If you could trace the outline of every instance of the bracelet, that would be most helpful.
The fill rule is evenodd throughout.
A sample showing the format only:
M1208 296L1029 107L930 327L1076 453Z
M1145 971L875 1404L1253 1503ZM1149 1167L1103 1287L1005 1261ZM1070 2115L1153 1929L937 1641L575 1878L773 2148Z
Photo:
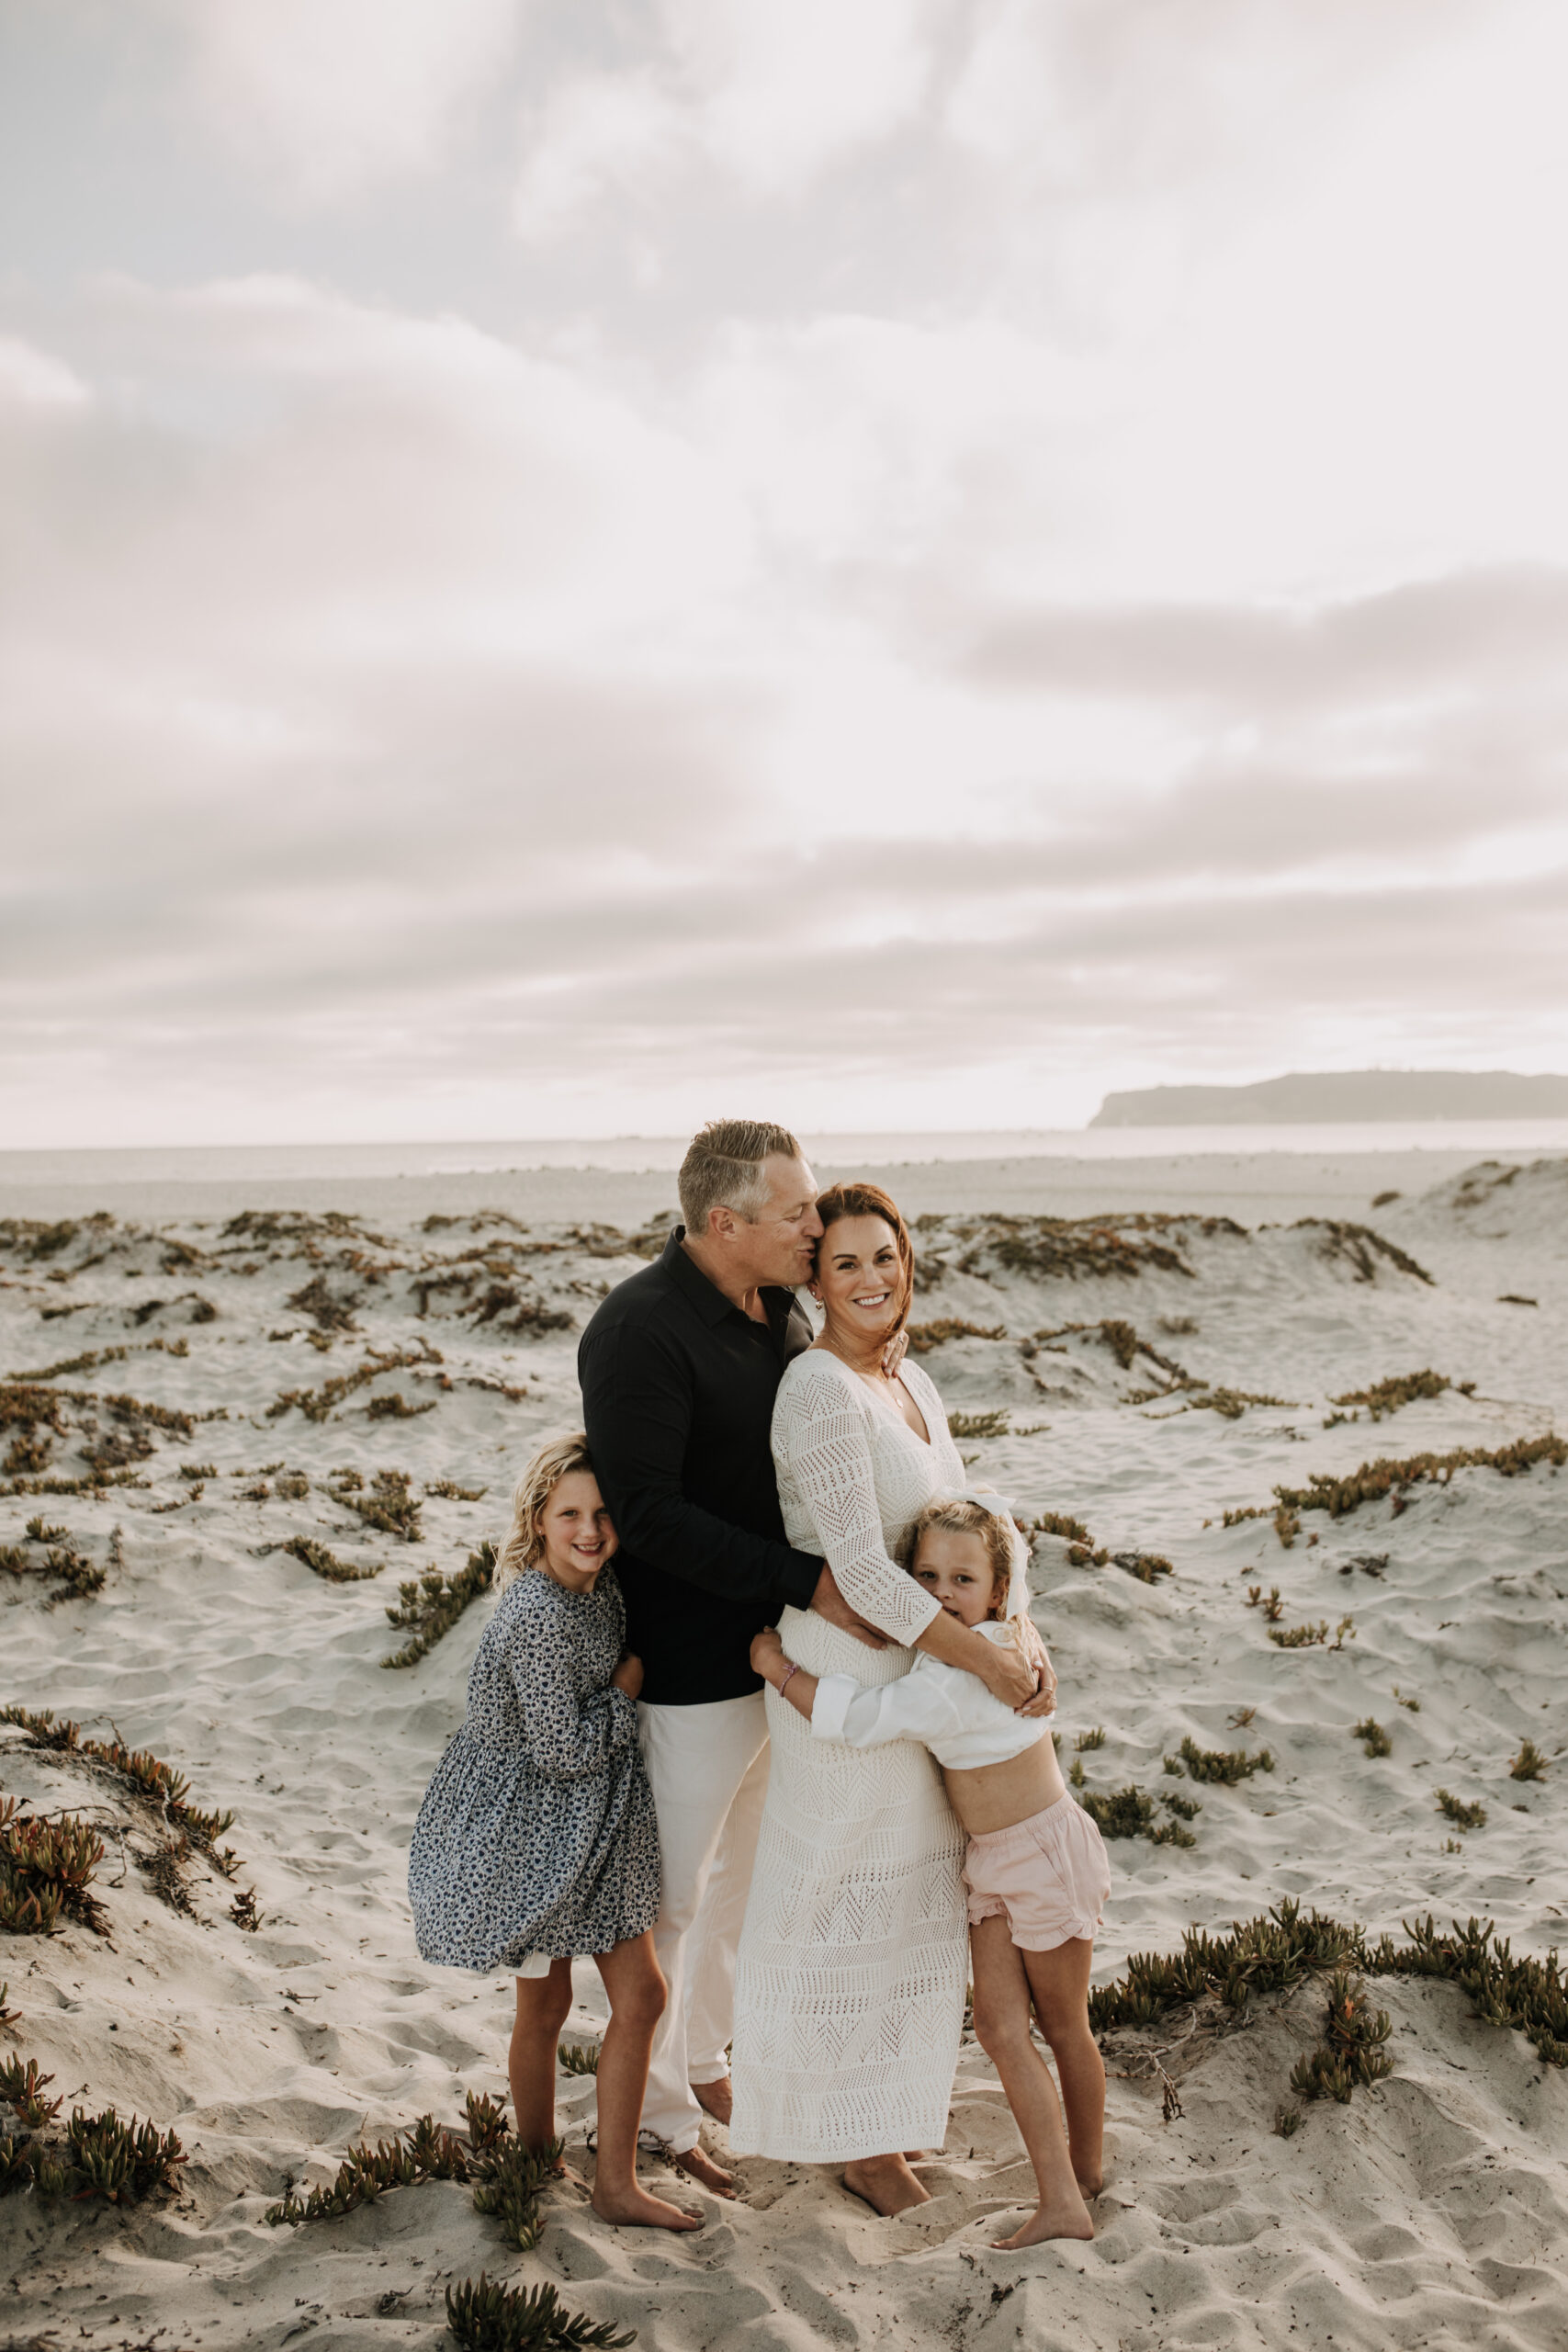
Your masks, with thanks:
M776 1687L779 1695L783 1695L792 1676L798 1670L798 1662L791 1662L784 1676Z

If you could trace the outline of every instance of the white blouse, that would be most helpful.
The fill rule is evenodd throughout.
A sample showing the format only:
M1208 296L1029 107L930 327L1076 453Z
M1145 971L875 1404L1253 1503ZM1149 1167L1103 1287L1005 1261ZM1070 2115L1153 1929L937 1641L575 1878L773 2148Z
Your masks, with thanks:
M819 1679L811 1720L813 1736L863 1749L899 1740L920 1741L944 1768L971 1770L1010 1759L1039 1742L1048 1729L1044 1718L1025 1718L1009 1710L976 1675L919 1653L907 1676L880 1687L867 1688L847 1674L834 1673ZM998 1645L1010 1639L1007 1626L989 1620L974 1629Z
M910 1646L940 1611L940 1604L895 1562L888 1553L934 1492L957 1489L964 1475L938 1392L921 1368L906 1361L900 1377L928 1426L930 1443L922 1442L891 1402L883 1402L841 1361L824 1349L810 1349L793 1358L780 1384L773 1422L773 1442L785 1534L795 1547L825 1553L841 1593L852 1609L897 1644Z

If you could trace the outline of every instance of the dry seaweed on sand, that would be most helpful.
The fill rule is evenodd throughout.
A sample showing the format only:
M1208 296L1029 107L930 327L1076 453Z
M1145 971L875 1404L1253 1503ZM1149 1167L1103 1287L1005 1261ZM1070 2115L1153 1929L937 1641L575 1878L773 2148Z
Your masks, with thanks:
M352 1488L340 1474L333 1474L328 1487L333 1501L378 1531L412 1544L421 1540L422 1499L412 1493L410 1474L388 1468L375 1473L367 1493L355 1474Z
M278 1547L325 1580L339 1583L374 1579L383 1572L384 1564L351 1564L343 1562L323 1544L311 1538L298 1536Z
M367 1418L373 1420L416 1418L434 1410L438 1400L433 1398L418 1405L409 1405L400 1390L370 1399L366 1408Z
M959 1270L986 1278L997 1271L1037 1279L1113 1276L1135 1279L1148 1267L1192 1277L1193 1271L1165 1235L1169 1227L1198 1226L1206 1233L1222 1229L1239 1235L1243 1229L1225 1218L1185 1218L1148 1212L1076 1219L995 1215L982 1219L945 1216L918 1219L918 1227L937 1227L963 1250Z
M48 1821L19 1811L15 1798L0 1795L0 1931L15 1934L52 1934L62 1914L76 1920L98 1936L107 1936L107 1915L89 1890L106 1849L93 1825L78 1815L63 1815Z
M1327 1429L1359 1418L1360 1409L1365 1409L1374 1423L1416 1401L1436 1398L1453 1387L1463 1396L1472 1395L1476 1385L1472 1380L1457 1384L1428 1367L1403 1375L1390 1376L1365 1388L1331 1396L1329 1401L1337 1406L1357 1408L1349 1414L1337 1413L1325 1419L1324 1426Z
M1128 1552L1111 1555L1113 1564L1141 1582L1152 1586L1161 1577L1174 1576L1173 1563L1167 1556L1138 1552Z
M1229 1420L1239 1419L1249 1407L1294 1408L1300 1402L1267 1393L1244 1392L1222 1386L1211 1387L1201 1384L1201 1393L1190 1396L1184 1409L1189 1411L1212 1410Z
M599 2046L561 2042L558 2045L557 2063L560 2070L573 2076L596 2075L600 2060Z
M1196 1841L1179 1818L1156 1824L1155 1817L1155 1799L1134 1784L1113 1792L1099 1792L1083 1788L1081 1763L1070 1776L1079 1792L1077 1800L1105 1838L1142 1838L1156 1845L1190 1848Z
M39 1515L28 1521L24 1544L0 1545L0 1570L17 1577L28 1576L56 1579L57 1589L50 1594L47 1606L52 1607L64 1599L92 1598L104 1588L107 1570L90 1561L63 1527L49 1526Z
M1478 1802L1467 1803L1456 1797L1443 1787L1434 1790L1434 1796L1438 1811L1460 1829L1467 1830L1484 1826L1488 1818L1484 1805Z
M1371 1227L1352 1222L1310 1217L1294 1220L1291 1231L1316 1230L1321 1235L1316 1254L1326 1261L1348 1263L1358 1283L1375 1283L1380 1260L1429 1286L1436 1286L1432 1276L1407 1253Z
M1322 2041L1298 2059L1290 2077L1291 2089L1308 2101L1328 2097L1348 2105L1355 2088L1384 2079L1393 2072L1393 2063L1384 2047L1392 2029L1388 2013L1370 2008L1361 1983L1342 1970L1331 1978Z
M481 2272L479 2281L465 2280L446 2289L447 2327L462 2352L614 2352L635 2342L637 2329L620 2332L615 2322L591 2323L584 2314L570 2312L560 2301L557 2289L547 2281L532 2289L511 2288Z
M482 1498L489 1489L484 1486L471 1487L448 1479L424 1481L424 1493L426 1497L473 1502Z
M1530 1738L1525 1737L1518 1751L1511 1760L1509 1770L1510 1779L1520 1781L1540 1781L1544 1776L1547 1769L1547 1759Z
M1267 1747L1249 1756L1245 1750L1201 1750L1189 1734L1183 1737L1178 1754L1190 1777L1198 1781L1233 1785L1258 1771L1272 1772L1275 1761ZM1168 1770L1172 1759L1166 1759Z
M1084 1523L1072 1515L1049 1512L1041 1514L1031 1522L1032 1532L1050 1534L1065 1540L1068 1547L1067 1556L1070 1564L1077 1566L1089 1565L1102 1566L1109 1564L1111 1556L1107 1549L1098 1545Z
M910 1352L919 1356L957 1339L970 1337L994 1341L1004 1341L1008 1336L1005 1327L1000 1325L986 1327L963 1318L949 1317L908 1326L906 1334Z
M55 1716L52 1711L34 1712L14 1702L0 1710L0 1722L22 1729L29 1744L37 1748L80 1757L158 1808L164 1818L192 1839L224 1875L231 1877L241 1864L229 1848L219 1849L216 1841L231 1827L235 1818L233 1810L208 1811L188 1803L189 1784L178 1771L146 1750L130 1749L118 1736L107 1743L83 1737L78 1722Z
M1257 1506L1224 1511L1223 1523L1228 1527L1256 1518L1273 1518L1278 1532L1282 1516L1299 1532L1299 1513L1322 1510L1337 1519L1369 1502L1392 1498L1396 1516L1405 1506L1404 1498L1410 1488L1426 1481L1448 1486L1457 1469L1489 1466L1504 1477L1527 1475L1542 1461L1555 1469L1568 1461L1568 1441L1552 1431L1538 1437L1517 1440L1495 1449L1460 1448L1442 1453L1426 1452L1402 1459L1381 1457L1343 1476L1314 1473L1305 1487L1275 1487L1277 1507Z
M333 1294L323 1275L319 1272L287 1299L288 1306L309 1317L320 1331L333 1334L351 1332L357 1328L354 1319L354 1310L361 1301L358 1293Z
M509 2245L526 2254L537 2244L543 2225L538 2211L539 2192L552 2181L562 2151L559 2140L540 2150L525 2147L512 2133L502 2107L487 2097L468 2093L467 2140L424 2115L407 2132L376 2143L352 2145L332 2183L299 2199L290 2183L283 2198L263 2216L272 2228L333 2220L391 2190L434 2179L472 2183L475 2210L496 2219Z
M1393 1753L1392 1739L1384 1727L1369 1716L1351 1727L1350 1736L1362 1741L1364 1753L1370 1758L1385 1758Z
M395 1627L412 1629L412 1638L400 1649L380 1661L385 1668L412 1668L455 1625L468 1604L492 1587L497 1555L494 1544L488 1539L468 1557L465 1567L448 1577L434 1567L418 1579L400 1584L400 1604L387 1606L388 1621Z
M1214 1936L1196 1928L1187 1929L1180 1951L1172 1954L1134 1954L1119 1980L1089 1989L1089 2017L1096 2033L1153 2024L1172 2011L1210 1999L1242 2013L1255 1997L1290 1991L1309 1977L1354 1969L1368 1976L1396 1974L1449 1979L1469 1993L1477 2014L1488 2022L1527 2033L1546 2064L1568 2068L1568 1987L1554 1952L1543 1961L1513 1959L1509 1944L1495 1942L1492 1922L1454 1923L1449 1935L1438 1934L1432 1919L1404 1923L1408 1942L1396 1944L1385 1935L1372 1945L1359 1924L1342 1922L1286 1898L1269 1912L1233 1925L1230 1933Z
M1009 1434L1011 1416L1006 1409L972 1414L956 1411L948 1415L949 1434L956 1441L982 1441L998 1438Z
M1288 1628L1269 1626L1268 1638L1280 1648L1297 1649L1325 1645L1334 1652L1342 1649L1347 1640L1355 1639L1357 1630L1352 1617L1345 1616L1337 1623L1333 1643L1328 1643L1328 1627L1326 1620Z
M417 1349L400 1351L370 1351L359 1364L350 1372L327 1380L319 1389L297 1388L279 1392L266 1410L267 1419L276 1419L296 1408L309 1421L324 1422L345 1399L383 1374L412 1367L439 1366L445 1362L440 1352L423 1342ZM404 1416L426 1408L403 1408Z
M78 2204L92 2198L125 2206L176 2186L178 2167L187 2161L175 2132L160 2132L151 2121L141 2124L135 2115L124 2122L112 2106L95 2115L75 2107L62 2132L0 2140L0 2195L29 2190L36 2196Z

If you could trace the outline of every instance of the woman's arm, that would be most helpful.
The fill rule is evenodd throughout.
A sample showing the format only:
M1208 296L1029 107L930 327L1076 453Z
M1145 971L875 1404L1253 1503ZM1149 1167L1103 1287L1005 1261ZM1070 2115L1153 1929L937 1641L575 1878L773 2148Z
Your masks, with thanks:
M571 1664L571 1635L547 1600L525 1607L513 1634L507 1660L522 1709L524 1747L538 1770L552 1778L570 1781L588 1778L637 1739L637 1704L624 1685L632 1678L624 1660L611 1686L580 1699Z
M888 1555L876 1496L866 1427L858 1402L830 1363L797 1358L780 1396L774 1425L775 1451L791 1474L808 1510L839 1589L851 1608L895 1642L912 1645L941 1609Z
M913 1645L942 1663L975 1674L1010 1711L1043 1712L1035 1702L1041 1694L1034 1664L1019 1646L998 1645L941 1611Z

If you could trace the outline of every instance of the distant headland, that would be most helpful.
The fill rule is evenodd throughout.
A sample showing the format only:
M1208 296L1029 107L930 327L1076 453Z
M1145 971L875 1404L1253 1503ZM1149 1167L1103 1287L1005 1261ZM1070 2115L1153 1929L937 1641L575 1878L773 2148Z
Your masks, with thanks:
M1247 1085L1165 1086L1110 1093L1089 1125L1101 1127L1256 1125L1568 1117L1568 1077L1492 1071L1468 1072L1373 1069L1334 1073L1296 1073Z

